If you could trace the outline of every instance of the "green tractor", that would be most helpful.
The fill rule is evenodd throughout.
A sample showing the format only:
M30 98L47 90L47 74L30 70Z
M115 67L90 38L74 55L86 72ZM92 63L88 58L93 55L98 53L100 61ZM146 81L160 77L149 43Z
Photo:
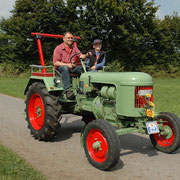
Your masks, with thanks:
M40 55L41 65L31 65L32 73L24 93L26 94L27 98L25 102L26 106L26 119L31 133L34 138L39 140L48 141L52 140L56 136L60 126L61 115L70 113L82 116L82 120L86 123L81 133L81 142L84 148L88 161L97 168L103 170L107 170L117 164L120 154L120 141L118 135L122 135L137 132L144 134L149 134L151 142L157 150L167 153L171 153L177 150L180 145L180 121L176 115L168 112L163 112L159 113L155 112L155 108L153 102L153 82L151 76L145 73L137 72L105 72L101 71L97 72L86 72L85 63L81 58L80 61L84 70L84 71L79 78L73 74L71 75L72 83L72 89L75 95L75 100L68 100L63 93L63 87L61 75L51 66L45 66L44 61L41 44L41 37L60 38L64 37L61 35L57 35L38 33L32 33L36 38ZM79 37L74 38L79 39Z

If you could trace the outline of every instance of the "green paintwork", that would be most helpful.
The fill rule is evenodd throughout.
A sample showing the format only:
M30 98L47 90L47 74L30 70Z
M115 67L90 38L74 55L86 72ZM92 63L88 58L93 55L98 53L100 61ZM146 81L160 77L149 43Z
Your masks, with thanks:
M137 128L122 128L124 129L120 129L116 130L116 132L118 135L122 135L130 133L140 132L139 131Z
M167 139L171 138L171 137L173 134L171 127L167 126L164 126L163 132L162 130L160 133L162 135Z
M80 114L87 111L93 113L96 119L104 119L108 121L112 124L121 128L121 129L115 131L120 135L135 132L146 133L146 129L145 122L147 121L146 117L142 117L144 112L144 108L135 108L135 86L152 86L153 84L152 77L145 73L135 72L136 73L121 72L85 72L78 78L72 78L72 88L76 97L74 108L74 114ZM63 91L62 78L60 84L56 85L54 82L54 77L31 76L27 86L25 90L25 94L27 91L29 86L34 82L40 81L44 83L48 91ZM68 100L67 100L65 96L60 96L59 101L63 103L73 102ZM137 118L136 122L132 121L127 121L125 120L130 117ZM100 146L99 141L93 145L95 149ZM41 116L41 111L37 106L37 112L38 116ZM77 90L82 87L82 93L78 93ZM94 90L97 94L95 97L91 94ZM82 133L83 136L83 130Z
M62 80L61 82L57 87L54 82L54 77L45 77L35 76L31 76L24 92L25 95L30 85L34 82L40 81L44 83L48 91L63 91Z
M101 96L107 99L115 99L116 101L116 112L118 116L137 117L141 117L143 112L144 112L144 108L135 108L134 99L135 101L135 87L138 86L152 86L153 82L151 76L145 73L137 72L92 72L86 72L81 75L80 80L80 81L84 82L84 88L83 86L84 93L89 92L91 92L93 89L97 84L102 84L106 86L102 88L101 92ZM87 105L87 104L83 102L85 105L85 110L88 110ZM108 92L108 86L113 86ZM97 100L96 105L101 103L102 104L99 99L99 103ZM93 105L95 104L94 102Z
M41 110L39 105L37 106L36 107L37 111L35 113L37 114L37 118L41 117L41 113L42 109Z
M97 149L102 150L101 147L101 141L97 141L95 142L94 142L92 146L93 146L94 149L99 150ZM95 138L95 140L96 140L96 139Z
M85 81L88 85L89 76L90 78L90 82L93 83L98 83L111 84L118 85L133 86L131 85L138 86L144 86L151 85L153 84L151 76L145 73L139 72L85 72L87 73L83 73L80 78L81 81Z

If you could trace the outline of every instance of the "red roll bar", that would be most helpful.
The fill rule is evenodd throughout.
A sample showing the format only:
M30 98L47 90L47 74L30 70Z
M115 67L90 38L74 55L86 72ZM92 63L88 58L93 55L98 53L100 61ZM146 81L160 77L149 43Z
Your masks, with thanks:
M45 66L44 58L43 53L41 42L41 38L43 37L52 38L58 38L63 39L64 36L62 35L49 34L34 32L31 33L32 36L36 36L36 39L38 47L39 54L42 67L43 66ZM44 67L42 70L42 73L46 73L46 69ZM74 38L75 39L79 40L80 38L81 37L73 36ZM77 45L76 41L74 41L73 43L77 48Z

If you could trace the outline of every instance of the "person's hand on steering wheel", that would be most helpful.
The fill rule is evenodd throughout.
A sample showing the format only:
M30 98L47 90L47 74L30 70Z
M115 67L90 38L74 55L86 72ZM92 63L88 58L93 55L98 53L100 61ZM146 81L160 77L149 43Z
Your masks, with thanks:
M70 62L72 63L68 64L69 69L70 68L74 68L77 64L78 63L73 63L72 60L73 57L83 52L77 52L79 53L75 53L70 59ZM80 59L86 59L92 56L92 53L90 52L85 53L80 55Z

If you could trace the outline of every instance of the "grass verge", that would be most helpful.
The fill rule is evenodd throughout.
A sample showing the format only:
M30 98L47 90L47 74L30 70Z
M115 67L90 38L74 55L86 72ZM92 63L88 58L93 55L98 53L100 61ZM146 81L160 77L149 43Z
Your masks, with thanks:
M20 157L9 149L0 145L0 179L3 180L39 180L43 180L48 179L38 171L34 169L26 162Z
M180 78L175 79L171 78L162 79L156 78L153 79L154 83L154 92L153 90L154 98L154 103L156 107L156 111L159 112L171 112L175 114L180 118Z
M20 99L25 99L24 92L24 91L29 79L28 77L9 76L7 77L3 75L0 75L0 93L8 95L15 97L22 98Z
M34 169L26 162L20 157L9 149L0 145L0 180L44 180L47 178L38 171ZM27 84L29 78L23 77L6 77L2 75L0 75L0 93L16 97L23 99L25 99L24 92L24 90Z

